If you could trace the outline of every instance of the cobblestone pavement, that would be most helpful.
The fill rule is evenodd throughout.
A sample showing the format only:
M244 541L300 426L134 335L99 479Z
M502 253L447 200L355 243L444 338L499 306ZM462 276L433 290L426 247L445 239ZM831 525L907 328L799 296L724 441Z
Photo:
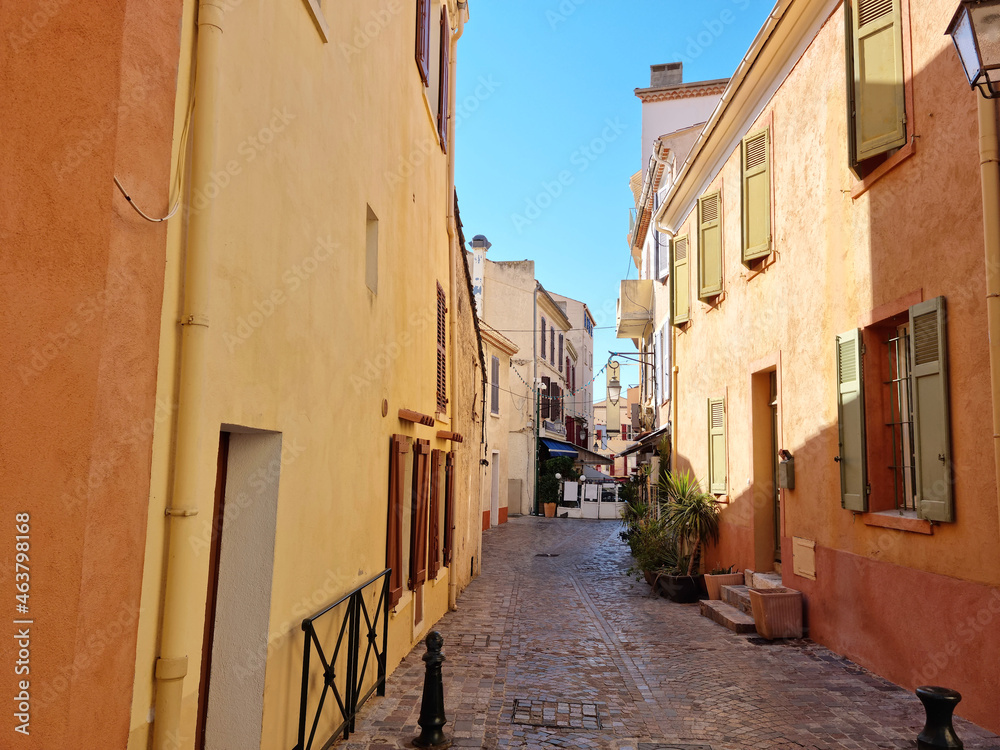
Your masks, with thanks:
M616 522L557 520L521 517L484 534L483 573L460 597L458 611L447 615L437 626L445 640L444 687L448 723L445 729L457 748L605 748L617 750L841 748L913 748L925 716L916 696L807 640L758 646L700 616L698 605L680 605L649 596L649 587L624 575L630 561ZM422 645L409 654L388 680L387 698L373 698L358 717L358 732L335 747L353 750L388 750L406 746L416 735L424 667ZM961 719L955 727L968 750L1000 750L1000 738Z

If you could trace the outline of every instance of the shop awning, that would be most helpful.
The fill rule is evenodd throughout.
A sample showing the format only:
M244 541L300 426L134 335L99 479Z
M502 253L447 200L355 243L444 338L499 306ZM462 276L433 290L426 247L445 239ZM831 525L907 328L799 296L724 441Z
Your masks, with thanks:
M576 458L578 454L577 448L571 444L547 438L539 438L542 443L547 447L552 457L559 457L563 456Z
M669 426L665 426L654 431L646 435L633 445L618 454L619 457L623 457L643 450L643 449L655 446L664 435L669 433Z

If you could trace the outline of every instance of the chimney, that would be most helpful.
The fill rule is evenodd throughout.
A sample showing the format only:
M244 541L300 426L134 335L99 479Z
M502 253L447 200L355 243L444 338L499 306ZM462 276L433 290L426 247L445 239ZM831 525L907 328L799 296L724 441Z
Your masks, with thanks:
M651 79L650 88L658 88L672 86L679 84L683 82L683 62L674 62L665 64L655 65L651 66Z
M483 321L483 307L485 268L485 254L492 245L485 236L480 234L475 236L472 241L473 253L472 283L477 317Z

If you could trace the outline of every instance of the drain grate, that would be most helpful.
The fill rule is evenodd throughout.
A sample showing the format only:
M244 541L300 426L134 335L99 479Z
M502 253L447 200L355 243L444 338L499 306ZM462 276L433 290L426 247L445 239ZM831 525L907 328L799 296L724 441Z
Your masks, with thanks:
M525 699L514 699L511 723L534 726L570 729L580 729L599 730L603 728L597 704L565 701L549 701Z
M560 555L557 553L539 553L534 556L539 557L552 558L557 557Z

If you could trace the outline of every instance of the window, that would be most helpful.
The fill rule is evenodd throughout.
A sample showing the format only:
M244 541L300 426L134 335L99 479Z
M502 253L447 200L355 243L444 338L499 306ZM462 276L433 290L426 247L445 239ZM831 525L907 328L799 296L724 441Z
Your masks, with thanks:
M698 199L699 286L699 299L706 299L719 295L723 288L723 256L721 214L721 193L716 191Z
M547 376L542 376L542 389L540 399L540 419L549 419L552 388L550 378Z
M454 509L455 503L455 451L446 454L445 471L445 496L443 546L444 565L451 566L453 558L455 515Z
M448 402L446 387L447 383L446 376L447 356L446 315L447 311L445 293L439 282L437 288L437 387L436 396L437 410L442 413L446 411Z
M913 510L919 518L947 523L954 520L951 459L945 298L940 297L916 304L900 316L879 323L867 329L850 331L837 337L838 410L842 507L854 511ZM888 467L870 475L869 466ZM866 384L866 370L870 371L871 384ZM872 400L870 414L866 398Z
M412 591L427 581L428 565L428 530L429 460L431 451L428 440L417 440L413 447L414 460L411 510L410 539L410 564L408 586Z
M621 436L622 440L627 441L629 440L629 425L627 422L623 422L621 426Z
M584 315L584 327L587 334L592 337L593 335L593 324L588 315Z
M370 206L368 206L367 211L366 234L366 284L370 291L377 294L378 278L378 218Z
M446 491L445 452L440 450L431 451L430 471L429 545L428 575L430 579L436 579L442 565L443 557L443 531L445 527L445 504Z
M500 359L493 355L491 365L491 414L499 414L500 390L499 377L500 379Z
M448 146L448 123L450 107L450 47L451 37L446 7L442 6L440 21L440 57L439 80L437 125L442 150L447 152Z
M425 86L429 85L431 12L431 0L417 0L416 31L415 56L421 79Z
M660 232L653 228L654 249L656 272L656 280L665 281L670 269L670 259L668 248L661 243L660 236ZM659 208L660 203L659 194L655 193L653 199L653 215L655 216Z
M771 228L770 224L771 206L770 159L769 129L749 134L741 143L742 203L742 242L741 259L745 265L769 255L771 251Z
M541 319L540 346L540 349L542 358L545 359L546 345L546 320L543 316Z
M846 53L847 67L849 152L850 165L860 179L884 161L888 153L906 144L907 130L905 103L901 0L852 0L845 15L847 47Z
M401 597L404 577L403 560L404 518L408 517L405 511L407 479L411 474L408 460L411 444L411 438L401 435L393 435L391 439L390 454L389 494L386 551L386 567L391 568L390 581L390 606L395 608ZM404 574L409 577L409 570Z
M564 338L563 334L559 334L558 339L558 368L560 372L563 372L563 358Z
M556 340L555 329L553 328L551 332L549 343L550 347L549 358L550 364L555 365L555 344Z
M709 447L709 490L712 495L725 495L727 491L726 431L726 421L725 398L708 399Z
M688 236L684 235L673 239L673 282L672 286L673 308L672 307L674 325L680 325L689 321L690 312L688 249Z

